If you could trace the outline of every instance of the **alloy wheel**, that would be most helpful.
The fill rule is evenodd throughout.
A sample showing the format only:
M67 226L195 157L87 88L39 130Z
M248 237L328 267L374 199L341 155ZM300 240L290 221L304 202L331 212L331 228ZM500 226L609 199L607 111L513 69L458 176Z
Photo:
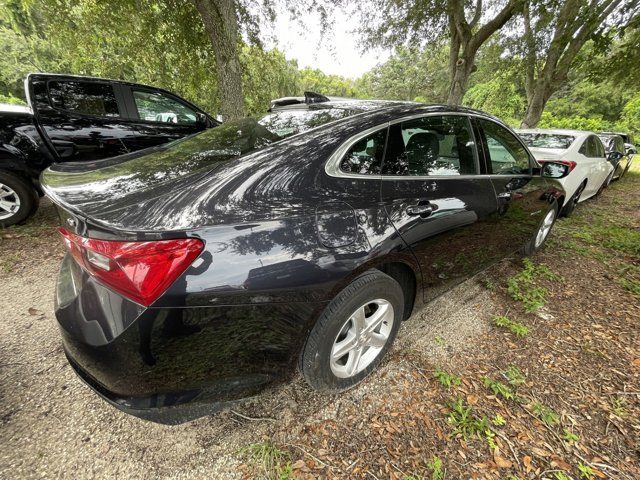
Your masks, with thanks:
M0 220L4 220L9 218L16 214L20 208L21 203L19 197L15 191L7 185L0 183Z
M546 215L537 233L535 243L535 247L538 248L543 244L550 231L555 219L556 214L555 209L551 209Z
M330 363L331 370L336 377L343 378L350 378L366 369L378 356L388 341L391 333L394 321L394 309L389 301L382 299L377 299L366 303L357 309L346 321L335 339L331 350Z

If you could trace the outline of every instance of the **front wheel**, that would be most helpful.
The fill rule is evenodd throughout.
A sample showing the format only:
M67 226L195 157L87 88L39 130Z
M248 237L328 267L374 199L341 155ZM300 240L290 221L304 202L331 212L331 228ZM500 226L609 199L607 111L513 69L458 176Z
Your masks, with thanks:
M19 177L10 173L0 172L0 227L7 227L21 222L25 220L36 211L38 204L39 198L32 186Z
M394 341L403 318L404 298L401 286L391 277L377 270L371 270L356 279L336 296L322 314L310 333L302 353L300 364L303 375L307 383L316 390L331 393L342 391L355 386L372 372L378 365Z
M586 186L586 181L581 184L573 195L566 203L563 207L560 213L560 216L567 217L571 216L577 205L579 203L580 197Z
M523 255L529 256L541 249L545 242L557 217L558 210L557 203L554 203L546 213L536 232L523 248Z

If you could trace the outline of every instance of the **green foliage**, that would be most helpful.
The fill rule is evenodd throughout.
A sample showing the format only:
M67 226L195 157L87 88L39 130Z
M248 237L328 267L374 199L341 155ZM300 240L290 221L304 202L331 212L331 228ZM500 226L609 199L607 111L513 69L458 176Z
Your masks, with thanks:
M486 376L482 376L482 380L485 386L491 390L496 396L502 397L507 400L514 399L514 394L512 389L508 386L498 381L496 381Z
M431 480L444 480L444 473L442 460L438 456L434 455L427 465L427 466L431 472Z
M435 378L445 387L450 388L454 386L459 386L461 382L461 378L452 374L448 373L444 371L439 368L437 368L434 374Z
M485 111L498 117L507 123L516 126L520 122L517 120L523 116L526 106L526 101L522 94L517 90L517 86L513 81L510 75L498 74L486 83L479 83L469 89L466 93L464 99L464 104L477 109Z
M492 420L491 419L491 423L495 426L499 426L498 427L506 425L506 421L500 414L496 414Z
M580 473L580 478L583 478L588 480L592 480L595 476L593 469L589 466L582 463L578 463L578 469Z
M466 405L463 399L459 398L449 404L451 410L447 415L447 421L454 429L454 435L461 435L466 439L475 436L482 436L485 431L489 429L488 422L485 417L480 418L475 415L471 406Z
M556 480L570 480L572 479L563 472L559 471L558 472L554 472L554 477L552 477Z
M357 97L362 96L355 81L336 75L328 75L318 69L304 68L299 73L300 77L299 82L300 95L304 91L311 91L325 95L343 97Z
M525 384L525 378L518 368L512 365L508 367L508 368L504 374L507 378L510 384L515 387Z
M497 316L493 319L496 326L507 329L512 333L519 337L523 337L529 334L530 331L528 327L518 322L512 320L505 316Z
M536 265L530 259L525 258L523 262L524 267L522 271L508 279L507 283L508 287L508 291L514 300L520 301L524 303L525 312L530 313L534 312L542 307L546 304L546 300L547 290L543 287L536 285L537 279L544 278L551 280L559 280L559 277L551 272L545 265L541 264Z
M574 443L578 441L579 437L567 429L566 428L563 430L563 434L562 436L563 440L564 440L570 443Z
M531 404L531 409L532 413L542 420L546 424L549 426L552 426L556 424L560 421L560 417L555 411L539 402L536 401Z

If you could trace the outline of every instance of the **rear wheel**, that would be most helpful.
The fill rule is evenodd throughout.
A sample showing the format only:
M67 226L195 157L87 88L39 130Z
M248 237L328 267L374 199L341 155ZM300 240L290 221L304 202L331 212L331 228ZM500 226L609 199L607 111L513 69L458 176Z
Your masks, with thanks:
M25 220L34 213L37 208L39 199L37 194L33 188L23 179L13 174L0 172L0 227L5 227L19 223Z
M377 270L372 270L359 277L337 295L325 310L309 335L301 357L301 370L306 381L314 389L325 392L337 392L345 390L357 384L370 374L378 365L395 339L403 317L404 297L401 287L393 278Z
M557 205L555 202L547 212L544 217L537 230L532 237L523 248L523 255L529 256L541 249L545 242L557 217L558 209Z
M580 197L586 186L586 181L581 184L573 195L566 203L563 207L559 216L568 217L572 214L580 199Z

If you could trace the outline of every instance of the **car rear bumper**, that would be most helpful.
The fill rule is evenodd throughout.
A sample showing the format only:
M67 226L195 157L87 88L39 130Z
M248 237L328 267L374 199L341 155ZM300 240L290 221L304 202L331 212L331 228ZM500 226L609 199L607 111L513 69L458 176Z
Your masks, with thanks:
M276 381L288 378L294 370L299 353L314 316L325 307L323 303L271 303L267 304L200 307L145 308L113 292L90 277L67 255L64 260L58 279L56 294L56 312L65 352L73 368L84 381L110 404L132 415L162 423L178 423L211 413L234 401L254 395Z

